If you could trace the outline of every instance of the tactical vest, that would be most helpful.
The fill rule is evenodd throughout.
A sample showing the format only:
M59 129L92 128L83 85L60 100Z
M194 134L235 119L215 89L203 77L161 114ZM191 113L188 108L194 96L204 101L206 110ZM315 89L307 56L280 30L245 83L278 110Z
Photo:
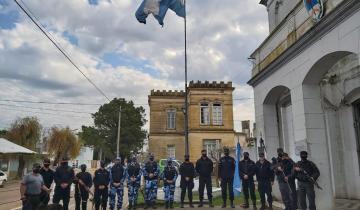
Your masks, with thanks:
M122 180L124 173L124 169L121 164L117 164L119 165L114 165L111 169L111 173L113 182L118 183Z
M173 180L176 175L176 171L175 167L171 166L172 167L165 167L164 172L164 176L166 180Z
M131 177L137 177L139 175L140 171L140 165L137 163L130 163L128 166L128 175Z

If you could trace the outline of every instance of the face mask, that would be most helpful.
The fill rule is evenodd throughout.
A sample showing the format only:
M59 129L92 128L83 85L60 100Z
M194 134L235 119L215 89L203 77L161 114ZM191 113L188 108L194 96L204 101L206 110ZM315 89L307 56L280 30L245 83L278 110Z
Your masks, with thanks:
M189 158L186 158L185 161L188 162L189 160Z
M202 157L207 157L207 154L202 154Z
M281 158L283 157L283 154L282 153L278 153L278 157Z
M303 160L307 160L307 156L301 156L302 161Z
M101 168L105 168L105 163L101 163L100 166Z
M225 156L229 156L229 152L225 152L224 154Z
M247 160L249 159L249 156L245 155L247 156L244 156L244 159Z
M50 164L44 164L45 169L46 168L49 168Z
M40 169L38 168L34 169L33 168L33 173L37 173L36 174L40 172Z

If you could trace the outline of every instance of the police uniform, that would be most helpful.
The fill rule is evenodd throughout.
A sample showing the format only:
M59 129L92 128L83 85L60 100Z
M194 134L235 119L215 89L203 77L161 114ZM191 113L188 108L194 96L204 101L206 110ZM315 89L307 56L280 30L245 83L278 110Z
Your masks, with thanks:
M136 159L133 159L128 165L126 171L126 175L128 191L129 207L129 209L136 209L138 195L139 187L140 189L141 174L141 170L140 166L136 161Z
M290 185L285 179L285 177L290 177L291 175L291 171L292 165L291 161L283 159L282 154L276 159L273 158L273 166L278 183L282 199L285 206L285 210L291 210L295 209L294 204L293 194L292 193L293 191ZM281 170L278 169L280 166Z
M168 160L167 162L167 166L165 167L161 177L164 183L164 189L163 187L164 192L165 208L167 209L170 208L168 207L173 208L174 197L175 189L175 185L178 174L175 167L172 164L172 160Z
M64 210L68 210L68 208L70 197L70 193L71 185L73 181L74 177L74 171L72 167L68 166L67 162L63 162L56 170L55 172L54 179L56 184L53 199L53 203L58 205L61 199L63 203L63 208Z
M311 161L307 160L307 152L303 151L300 154L302 160L298 162L297 163L295 169L300 167L300 171L298 171L294 170L294 177L298 180L299 196L299 200L300 208L303 209L307 209L306 198L307 196L309 203L309 210L316 210L315 199L314 182L319 178L320 174L320 172L316 165Z
M242 181L242 186L244 193L245 198L245 202L244 207L249 207L249 192L250 190L250 195L254 208L256 205L255 185L254 183L255 167L255 162L253 161L249 158L249 155L246 151L244 154L244 159L239 162L239 174ZM247 175L248 179L245 179L245 175Z
M209 205L212 206L212 184L211 175L213 171L213 163L211 159L210 159L206 156L202 156L196 163L196 171L199 175L199 196L200 202L199 207L203 207L204 191L206 185L208 199L209 201Z
M115 200L117 194L117 209L121 209L122 208L123 200L124 184L125 176L125 169L121 163L116 163L111 167L110 172L110 183L109 200L110 198L109 205L111 210L115 209Z
M229 194L230 204L233 209L235 207L233 203L234 197L233 187L233 183L235 168L235 160L233 157L229 156L229 151L230 150L226 149L224 150L225 156L221 157L219 162L218 169L218 173L221 179L221 185L223 204L223 208L227 207L226 206L227 194L227 189L229 190Z
M95 208L96 210L100 210L100 205L102 206L102 210L106 210L107 203L108 199L108 187L110 179L110 173L104 168L105 166L104 162L101 162L101 168L95 171L93 180L94 186L94 196Z
M40 173L41 174L43 178L44 184L48 189L50 189L52 184L54 180L54 176L55 172L52 169L48 168L43 168L45 167L41 168ZM41 200L42 204L46 206L49 202L50 200L50 196L47 192L43 190L41 194Z
M82 210L86 210L87 206L87 201L89 197L89 193L88 191L92 186L92 178L90 173L85 171L86 169L86 165L82 165L81 168L82 171L77 174L76 173L76 178L74 182L75 184L75 201L76 205L75 208L76 210L80 210L80 205ZM79 181L81 180L82 182L85 186L83 186Z
M158 164L152 159L146 163L143 169L143 174L145 181L145 208L146 208L151 205L154 208L156 208L156 203L155 203L157 196L158 183L159 169ZM153 173L153 177L148 176Z
M256 176L258 183L258 190L260 195L261 203L261 210L265 209L265 195L266 195L270 210L272 209L272 204L273 200L272 193L272 184L274 181L274 173L271 167L271 163L268 160L264 159L262 163L260 160L256 162Z
M193 207L192 202L193 197L192 196L192 189L194 188L194 184L195 172L194 164L190 162L188 157L185 157L186 161L181 164L180 167L179 171L181 176L180 184L181 192L181 207L183 207L184 199L185 199L186 189L188 192L188 196L190 207Z

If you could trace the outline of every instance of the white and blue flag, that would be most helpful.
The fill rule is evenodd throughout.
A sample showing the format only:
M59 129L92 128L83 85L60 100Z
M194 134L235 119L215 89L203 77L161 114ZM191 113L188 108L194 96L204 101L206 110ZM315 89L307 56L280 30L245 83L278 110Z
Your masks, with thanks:
M163 26L164 24L164 19L168 9L172 10L173 11L179 16L184 18L185 16L185 4L184 0L143 0L135 15L137 19L140 23L142 23L146 24L146 20L149 14L151 14L158 20L159 24Z
M236 160L235 171L233 184L233 188L234 194L235 196L239 196L242 190L241 186L242 186L240 177L239 173L240 167L239 169L239 164L241 156L241 147L239 142L237 143L236 152Z

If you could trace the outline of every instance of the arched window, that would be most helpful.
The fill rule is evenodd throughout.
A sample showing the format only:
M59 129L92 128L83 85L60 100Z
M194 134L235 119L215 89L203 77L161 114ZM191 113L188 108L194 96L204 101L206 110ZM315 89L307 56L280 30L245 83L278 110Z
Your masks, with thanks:
M213 125L222 125L223 123L222 108L222 104L217 102L213 104L212 111L212 115Z
M202 102L200 105L200 124L203 125L209 125L210 123L210 113L209 104L206 102Z

